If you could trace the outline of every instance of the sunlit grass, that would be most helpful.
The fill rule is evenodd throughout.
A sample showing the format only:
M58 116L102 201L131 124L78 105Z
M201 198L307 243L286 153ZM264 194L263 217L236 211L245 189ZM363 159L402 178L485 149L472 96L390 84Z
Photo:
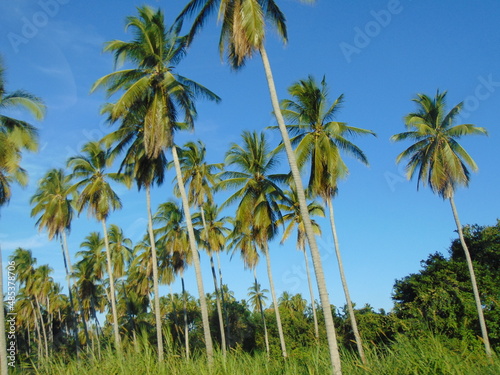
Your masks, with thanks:
M107 374L140 375L144 374L195 375L260 375L264 374L281 375L322 375L331 373L327 348L307 348L292 352L286 362L281 358L268 359L265 353L251 354L235 350L229 351L225 359L219 351L215 356L213 365L210 369L203 353L194 353L190 361L177 354L166 355L164 363L158 364L155 349L144 340L140 342L126 345L124 356L120 359L111 348L101 350L100 355L88 353L78 360L67 363L56 357L31 369L19 369L15 372L21 374L44 374L87 375ZM400 336L390 347L367 347L366 353L369 365L363 366L355 353L344 350L342 354L343 374L412 375L500 375L500 361L497 357L487 359L480 345L472 346L465 343L429 336L413 339Z

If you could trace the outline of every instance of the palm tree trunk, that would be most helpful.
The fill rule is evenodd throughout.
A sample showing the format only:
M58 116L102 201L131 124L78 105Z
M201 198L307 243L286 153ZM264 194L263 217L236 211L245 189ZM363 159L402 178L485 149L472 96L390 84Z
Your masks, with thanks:
M35 296L35 300L38 313L42 330L44 342L45 356L47 359L49 354L48 349L48 343L46 329L43 318L39 301L36 295Z
M259 298L258 302L259 306L258 307L260 311L262 321L263 321L264 334L266 349L267 357L269 361L270 358L270 351L268 334L265 316L264 311L262 304L262 300ZM253 270L254 272L254 280L256 287L258 284L256 274L256 270L255 266Z
M184 278L182 275L181 278L182 291L183 299L183 306L184 328L185 349L186 359L188 361L190 356L189 337L188 321L187 314L187 297L185 289Z
M342 374L340 357L333 318L320 255L311 222L308 210L303 186L300 174L285 123L281 112L271 69L266 50L262 44L259 50L263 63L270 94L273 110L276 117L291 170L294 182L297 189L301 215L304 222L304 226L310 249L318 287L319 294L325 321L325 325L333 374L338 375Z
M157 255L153 230L152 214L151 207L150 186L146 185L146 194L148 217L148 230L151 248L153 276L154 300L154 305L156 325L157 340L158 358L159 362L163 362L164 356L163 350L162 331L161 313L160 309L159 292L159 283L158 268Z
M223 319L222 308L221 304L220 291L218 286L218 282L214 263L213 256L214 255L210 255L210 261L215 290L216 298L216 304L218 316L220 332L221 336L221 346L224 359L226 356L226 344L225 329Z
M73 318L74 328L74 332L76 349L77 357L80 344L78 334L78 326L73 299L72 293L71 282L71 276L73 272L67 243L66 232L62 231L61 239L62 241L62 247L63 257L65 268L68 286L68 291L70 302L71 309L71 313ZM89 337L86 323L82 305L80 298L77 296L78 305L82 319L83 327L85 336L88 343L89 341Z
M30 325L28 322L27 333L27 344L28 355L31 355L31 336L30 329ZM3 361L4 360L0 358L0 360L1 360ZM0 337L0 341L1 343L1 339ZM0 316L1 318L1 313Z
M348 286L346 279L342 260L339 245L335 222L334 217L334 211L331 197L327 201L330 217L331 228L334 242L335 251L338 263L339 271L344 292L345 296L352 328L356 343L359 355L363 364L365 365L367 364L366 359L364 353L362 342L359 332L349 291Z
M37 334L38 340L37 349L37 353L38 359L40 362L42 355L41 356L42 351L42 335L40 329L38 320L35 307L32 300L29 301L31 305L34 318L35 327Z
M226 342L229 349L231 345L230 335L229 324L229 318L225 301L225 297L224 293L222 273L221 264L219 254L219 252L216 252L217 265L218 269L219 277L219 287L221 298L222 306L225 322L225 332Z
M4 299L3 290L3 264L2 260L1 247L0 249L0 291L1 295L0 302L0 332L3 334L0 334L0 365L1 375L8 375L7 350L6 336L4 333L6 332L5 327Z
M53 352L54 344L53 325L53 313L49 312L51 311L50 306L50 300L47 296L46 301L48 316L49 338L50 346L50 356L52 356Z
M221 336L221 346L224 359L226 356L226 339L222 311L221 303L220 292L218 285L217 277L214 263L213 256L209 248L210 257L210 261L213 280L216 297L216 304L218 316L220 332ZM207 247L209 242L209 236L205 216L203 207L200 205L199 207L201 215L204 231L206 235Z
M213 365L213 347L209 324L208 309L204 289L199 254L197 250L195 236L190 213L189 204L186 193L178 156L176 147L174 144L171 149L176 172L176 176L183 207L185 217L192 256L197 282L200 304L204 334L206 348L207 358L209 365Z
M311 276L310 274L309 263L306 251L304 246L303 252L305 263L307 279L308 279L308 285L310 294L312 310L313 312L313 319L314 323L315 335L316 340L320 339L319 338L319 329L317 317L315 300L314 295Z
M276 317L279 336L282 353L283 357L287 359L287 354L283 331L279 309L279 306L275 291L274 282L273 282L271 265L269 252L267 243L265 243L263 250L265 254L267 269L272 298Z
M110 288L111 304L113 320L113 325L115 344L117 352L121 356L122 351L121 348L121 344L119 332L118 318L116 304L115 287L114 282L114 278L112 266L111 254L107 229L106 220L105 219L101 220L103 229L105 244L107 263L107 270L109 278Z
M479 321L481 329L483 341L485 347L486 355L491 358L492 354L489 339L481 302L479 291L477 285L475 274L471 257L463 235L462 227L459 218L457 210L454 201L453 194L449 199L457 228L459 234L459 238L466 257L468 267L470 275L478 316Z

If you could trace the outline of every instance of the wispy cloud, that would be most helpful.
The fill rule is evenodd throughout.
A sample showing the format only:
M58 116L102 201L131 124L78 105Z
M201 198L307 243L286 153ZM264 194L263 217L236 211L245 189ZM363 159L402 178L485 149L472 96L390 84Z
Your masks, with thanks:
M47 235L40 233L27 238L19 239L8 240L6 241L2 240L2 248L8 251L12 251L20 247L26 249L33 249L40 248L44 246L48 243Z

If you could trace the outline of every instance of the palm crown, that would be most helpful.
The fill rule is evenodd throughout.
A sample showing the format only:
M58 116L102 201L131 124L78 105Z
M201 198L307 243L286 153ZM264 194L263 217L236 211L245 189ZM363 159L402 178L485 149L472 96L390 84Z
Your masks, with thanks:
M475 172L478 168L473 159L457 141L461 136L477 134L483 135L487 134L486 129L469 124L453 125L463 107L463 103L459 103L446 113L446 92L441 93L438 91L433 99L424 94L418 94L414 101L417 105L417 111L409 114L405 118L405 124L408 131L394 135L391 140L396 141L411 140L416 142L399 154L396 160L398 163L405 159L409 159L406 167L408 179L413 178L416 174L418 184L429 185L433 192L437 193L445 199L450 198L453 194L457 186L468 186L470 173L468 168Z
M227 205L238 199L239 203L236 214L236 227L251 227L251 232L260 247L277 233L276 219L279 214L277 202L282 196L281 190L275 183L282 180L285 176L269 174L277 163L276 155L269 150L264 133L251 132L245 131L243 135L243 146L233 143L226 155L225 164L238 167L239 171L226 171L221 174L222 181L218 184L218 188L239 188L234 194L227 199L223 206Z
M188 42L191 43L192 39L199 31L208 17L218 9L218 18L222 25L219 43L219 50L222 56L225 52L232 68L238 68L243 66L246 59L250 57L264 45L266 27L266 21L270 22L276 30L281 39L286 43L287 37L286 18L274 0L190 0L177 19L182 19L199 11L188 34Z
M39 183L39 187L29 202L33 205L31 216L35 216L39 215L36 224L40 229L47 228L49 240L62 234L65 230L69 230L73 215L73 209L72 202L74 194L74 189L70 182L70 176L67 176L62 169L51 169Z
M87 205L90 214L98 220L107 219L111 211L121 208L121 202L118 196L113 190L108 181L109 179L120 182L126 182L126 178L123 175L115 173L109 173L105 171L106 167L112 162L111 154L111 150L102 148L100 144L96 142L88 142L82 149L83 154L70 158L67 165L73 169L72 177L80 179L74 186L82 189L76 202L77 211L81 212Z
M368 160L360 148L347 139L348 136L368 134L374 135L373 131L349 126L343 122L333 121L343 101L343 95L339 96L331 105L328 101L328 88L324 77L319 86L311 75L305 80L300 80L289 87L288 92L294 98L281 101L282 114L288 122L287 127L294 138L290 140L296 147L297 161L299 168L303 168L310 161L310 174L308 187L313 195L320 195L324 200L332 197L337 191L338 179L346 177L348 169L341 156L341 151L360 160L363 164L368 164Z
M38 134L36 128L27 122L7 116L1 112L11 109L21 109L30 113L35 119L40 120L44 117L46 107L39 98L23 90L18 90L8 93L5 87L4 70L3 64L0 58L0 169L0 205L9 202L11 195L11 190L10 186L12 182L16 182L24 186L27 182L27 172L20 166L21 158L21 151L25 150L32 151L36 151L38 144Z
M186 38L178 35L181 24L177 24L167 29L164 20L163 14L160 10L156 11L146 6L138 8L139 16L127 17L127 23L126 28L134 28L135 38L128 42L117 40L108 42L104 48L105 52L113 52L116 63L128 62L133 64L135 68L116 71L101 78L94 83L91 91L104 86L110 96L124 89L123 94L110 110L112 120L125 117L132 108L144 112L144 146L148 157L156 158L165 147L171 147L173 143L173 132L179 128L178 114L179 110L184 116L183 120L186 126L192 127L196 113L194 98L200 95L216 101L220 100L215 94L201 85L174 72L174 66L184 57L186 50Z

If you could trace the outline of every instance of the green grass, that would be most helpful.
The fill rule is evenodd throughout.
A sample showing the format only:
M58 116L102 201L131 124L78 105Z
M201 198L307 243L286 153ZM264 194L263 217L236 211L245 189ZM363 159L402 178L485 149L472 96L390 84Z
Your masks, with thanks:
M18 368L15 373L21 374L74 375L120 374L127 375L159 374L180 375L260 375L264 374L275 375L281 374L285 375L322 375L331 373L328 354L325 348L308 348L290 353L290 358L286 362L279 358L267 359L265 352L253 355L239 351L230 351L225 360L219 352L215 357L213 367L210 369L206 361L206 357L196 352L189 361L179 356L166 356L166 360L161 364L157 363L155 350L145 343L134 346L130 345L126 347L123 359L119 358L112 349L102 349L100 356L88 354L83 358L66 363L61 359L54 358L29 370ZM472 347L462 342L448 340L437 337L427 336L412 340L401 335L390 347L368 347L366 353L369 364L365 367L361 364L355 353L343 351L342 356L343 373L350 375L362 374L395 375L500 375L500 360L496 357L487 360L480 346Z

